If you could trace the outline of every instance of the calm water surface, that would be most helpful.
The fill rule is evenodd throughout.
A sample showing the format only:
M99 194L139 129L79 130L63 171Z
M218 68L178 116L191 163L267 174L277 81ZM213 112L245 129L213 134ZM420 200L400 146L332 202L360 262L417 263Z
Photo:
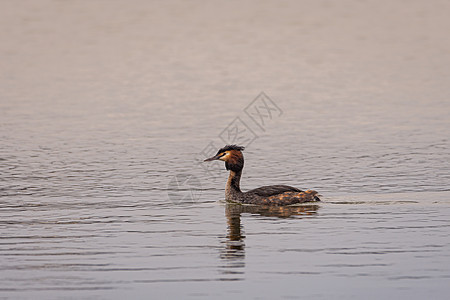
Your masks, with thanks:
M0 4L0 245L0 299L21 299L226 298L274 299L279 298L328 299L447 299L450 292L450 79L449 6L446 1L411 1L407 7L400 1L335 1L237 2L172 1L161 3L115 1L90 3L49 1L22 2L4 1ZM199 162L207 151L215 151L226 142L236 142L248 146L244 153L246 161L241 187L245 190L268 184L285 184L318 190L323 196L320 204L281 208L270 208L234 205L223 202L227 170L218 162L207 167ZM268 111L253 101L263 90L278 110ZM257 108L261 114L253 119L244 112ZM240 126L232 127L237 116ZM265 120L261 127L255 121Z

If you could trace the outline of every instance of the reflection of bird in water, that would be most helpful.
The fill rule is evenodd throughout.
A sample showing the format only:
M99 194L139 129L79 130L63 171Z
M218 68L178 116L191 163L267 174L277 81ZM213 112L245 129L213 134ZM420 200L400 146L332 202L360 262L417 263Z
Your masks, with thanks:
M228 228L226 246L226 250L222 254L222 258L233 259L242 258L245 256L244 247L245 247L244 240L245 236L243 235L241 230L242 228L240 211L238 211L228 205L227 204L225 212L227 219Z
M242 228L240 216L240 212L233 209L232 207L230 210L228 204L225 211L227 219L227 224L228 226L226 239L225 244L225 248L221 252L220 258L224 260L226 264L222 266L220 272L229 276L233 276L227 280L241 280L243 279L245 264L245 246L244 239L245 237L242 232Z
M244 165L244 158L242 152L245 148L235 145L228 145L218 151L216 155L205 160L206 161L221 160L225 162L226 169L231 171L226 185L225 196L226 194L226 200L236 202L250 204L280 206L296 204L300 203L320 201L317 195L317 192L312 190L303 191L291 186L281 185L265 186L245 192L240 191L240 179Z
M288 218L294 216L309 215L313 215L317 214L317 210L319 209L319 205L314 204L310 204L295 206L285 206L281 207L273 206L264 206L244 205L232 203L227 203L226 208L226 213L229 220L229 216L240 217L242 213L248 213L253 215L257 215L269 217Z
M266 206L244 205L233 203L227 203L225 212L226 214L228 226L228 231L226 244L226 248L222 253L221 258L229 260L238 263L233 267L243 267L244 265L243 259L245 256L245 245L244 241L245 237L242 232L241 217L241 213L248 213L254 215L259 215L269 217L288 218L293 216L310 215L316 214L319 206L314 204L297 206L286 206L282 207L278 206Z

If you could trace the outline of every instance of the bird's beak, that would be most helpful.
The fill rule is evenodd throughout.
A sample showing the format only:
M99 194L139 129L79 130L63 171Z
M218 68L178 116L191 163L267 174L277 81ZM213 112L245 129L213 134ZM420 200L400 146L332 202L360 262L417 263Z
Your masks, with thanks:
M216 160L217 160L221 157L219 155L215 155L215 156L205 159L204 162Z

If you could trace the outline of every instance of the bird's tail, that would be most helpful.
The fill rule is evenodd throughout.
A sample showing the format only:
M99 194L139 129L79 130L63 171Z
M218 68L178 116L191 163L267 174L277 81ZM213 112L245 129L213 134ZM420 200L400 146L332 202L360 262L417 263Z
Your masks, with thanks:
M314 201L321 201L319 197L321 195L318 195L318 192L313 190L306 190L305 193L310 195L313 200L314 198Z

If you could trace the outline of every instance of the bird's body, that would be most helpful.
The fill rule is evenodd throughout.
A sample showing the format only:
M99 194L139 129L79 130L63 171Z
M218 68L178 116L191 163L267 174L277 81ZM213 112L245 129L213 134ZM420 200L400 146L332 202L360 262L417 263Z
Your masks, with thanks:
M226 168L230 171L225 191L225 200L247 204L265 205L280 206L296 204L306 202L320 201L317 195L317 192L312 190L303 191L294 187L283 185L279 185L265 186L244 192L241 191L240 186L240 180L244 163L244 159L242 153L243 147L232 145L228 145L218 151L218 152L215 156L205 160L206 161L219 160L225 161Z

